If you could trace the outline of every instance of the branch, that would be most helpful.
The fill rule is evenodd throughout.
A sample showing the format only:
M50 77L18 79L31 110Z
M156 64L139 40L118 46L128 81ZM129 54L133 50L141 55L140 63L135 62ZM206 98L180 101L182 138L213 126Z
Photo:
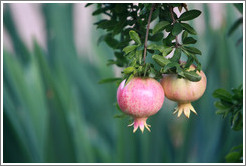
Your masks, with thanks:
M173 11L173 7L169 7L171 15L173 21L173 25L176 21L174 17ZM180 45L178 41L178 37L176 36L175 35L176 44L176 48Z
M145 65L146 52L147 50L147 43L148 39L149 29L151 18L153 11L156 5L155 3L153 4L152 5L149 16L148 21L146 32L145 40L144 47L144 55L143 60Z
M186 9L184 10L188 11L188 8L186 3L182 3L182 6Z

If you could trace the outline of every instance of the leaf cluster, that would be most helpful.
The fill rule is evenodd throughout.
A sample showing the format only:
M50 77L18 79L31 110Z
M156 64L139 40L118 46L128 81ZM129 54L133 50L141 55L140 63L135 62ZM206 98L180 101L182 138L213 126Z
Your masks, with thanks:
M226 162L233 163L239 163L243 162L243 146L242 144L237 146L236 146L232 148L230 152L227 154L225 158L226 158Z
M135 76L144 77L151 77L158 79L162 77L162 74L169 74L173 73L178 75L178 77L187 79L191 81L198 81L202 78L196 72L201 70L201 65L196 56L202 54L200 50L193 46L192 45L198 41L192 36L197 34L196 30L186 22L196 18L202 13L198 10L187 10L187 5L183 3L159 3L155 5L150 23L156 20L156 25L149 30L148 39L149 44L147 47L147 55L150 54L153 61L145 62L144 54L144 49L146 32L146 28L148 23L148 19L152 4L140 3L138 5L129 3L119 4L104 3L102 4L96 4L97 8L91 15L106 15L107 19L103 19L95 23L97 28L106 30L106 34L101 36L98 41L105 41L114 51L115 59L108 60L108 65L114 64L120 67L127 67L122 71L123 75L122 79L127 79L128 81ZM177 7L180 11L185 10L179 18L172 9ZM187 63L180 63L180 59L183 53L187 58ZM197 64L195 70L190 70L189 68L193 63ZM177 35L182 35L182 39L180 43L177 39ZM166 58L173 50L174 54L172 58ZM164 31L166 31L168 35L164 37ZM117 79L112 79L110 80L114 81Z
M221 115L222 115L223 118L227 117L230 113L231 116L230 117L231 128L236 131L241 130L243 127L243 117L242 113L243 103L243 88L241 84L238 88L233 88L231 93L224 89L218 89L214 91L213 96L214 97L219 99L219 101L216 101L214 105L215 105L218 110L217 109L216 114Z

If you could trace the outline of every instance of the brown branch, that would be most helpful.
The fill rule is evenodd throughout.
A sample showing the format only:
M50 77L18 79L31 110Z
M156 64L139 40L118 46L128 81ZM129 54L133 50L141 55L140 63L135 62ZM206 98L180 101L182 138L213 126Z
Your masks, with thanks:
M173 21L173 24L177 22L176 21L174 17L173 11L173 7L168 8L170 9L171 16ZM176 48L180 45L178 41L178 37L176 36L175 35L176 44Z
M184 10L188 11L188 8L186 3L182 3L182 6L186 9Z
M153 11L156 5L155 2L154 5L153 3L149 14L147 27L146 32L145 40L144 47L144 55L143 60L145 65L146 54L147 50L147 43L148 39L149 29L151 18Z

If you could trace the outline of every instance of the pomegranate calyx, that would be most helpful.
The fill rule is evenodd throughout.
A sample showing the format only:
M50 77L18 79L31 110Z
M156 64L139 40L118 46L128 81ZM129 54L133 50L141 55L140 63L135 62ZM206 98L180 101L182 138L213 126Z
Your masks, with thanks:
M184 114L188 119L190 115L190 111L194 112L197 116L197 113L194 108L191 104L192 103L178 103L178 106L176 107L174 112L173 113L173 114L178 113L177 117L180 117L183 112Z
M143 134L144 131L144 127L145 128L150 132L151 131L149 127L151 127L151 125L148 125L146 122L147 118L135 118L133 123L129 125L128 126L128 127L133 126L134 126L133 133L135 133L137 131L138 127L139 127Z

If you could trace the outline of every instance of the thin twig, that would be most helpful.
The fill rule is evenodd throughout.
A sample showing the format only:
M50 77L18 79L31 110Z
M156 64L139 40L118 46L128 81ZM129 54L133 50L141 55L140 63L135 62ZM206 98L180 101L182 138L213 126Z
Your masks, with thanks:
M182 6L186 9L184 10L188 11L188 8L186 3L182 3Z
M153 4L152 5L149 15L148 22L147 26L145 39L144 48L144 55L143 60L145 65L146 54L147 48L148 35L149 33L149 28L152 14L154 9L156 5L155 3Z
M173 25L176 21L174 17L173 11L173 7L168 8L170 9L171 16L173 21ZM180 45L178 41L178 37L176 36L175 35L176 44L176 48Z

